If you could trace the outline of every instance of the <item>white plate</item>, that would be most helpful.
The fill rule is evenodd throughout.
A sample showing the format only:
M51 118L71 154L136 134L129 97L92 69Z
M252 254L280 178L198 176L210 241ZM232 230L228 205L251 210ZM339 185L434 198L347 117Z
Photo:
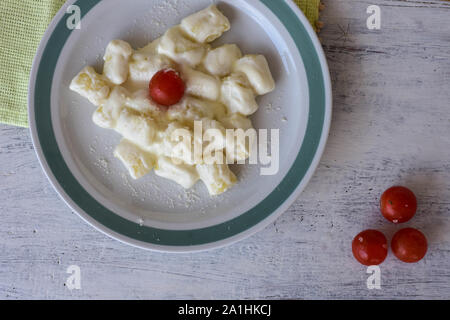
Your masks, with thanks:
M223 195L211 198L202 182L188 192L174 183L151 174L137 181L131 179L119 161L113 157L113 149L119 142L120 136L110 131L98 128L91 119L94 108L89 102L69 90L70 81L84 65L93 65L101 69L103 53L109 41L118 38L130 42L135 48L143 46L188 15L206 7L212 1L204 0L189 1L135 0L131 3L120 0L84 0L80 1L68 1L57 15L47 31L38 50L32 69L29 92L29 106L30 124L34 145L44 170L57 191L70 207L96 228L119 240L143 248L165 251L186 252L213 248L239 240L263 228L278 217L297 197L313 174L325 146L331 119L331 88L326 60L314 31L298 8L290 1L256 0L231 0L217 1L219 7L229 18L233 28L215 43L237 43L245 53L260 53L267 57L277 85L274 92L259 99L260 109L252 119L257 129L280 129L280 161L278 174L271 176L260 176L260 165L235 166L233 170L238 173L239 183ZM79 5L83 17L80 30L68 30L66 22L70 15L65 10L72 4Z

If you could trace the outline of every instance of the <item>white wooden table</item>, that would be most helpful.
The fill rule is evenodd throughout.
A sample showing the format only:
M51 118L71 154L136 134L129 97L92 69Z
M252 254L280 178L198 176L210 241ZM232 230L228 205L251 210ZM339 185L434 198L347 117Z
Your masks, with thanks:
M34 152L28 130L0 125L0 298L16 299L121 298L176 299L289 298L389 298L450 298L450 8L450 2L433 0L325 0L326 8L322 15L325 26L320 35L329 61L334 87L334 113L330 139L320 166L309 186L292 207L270 227L246 240L223 249L203 253L180 255L153 253L126 246L103 235L84 223L59 199L42 172ZM368 290L366 286L367 270L353 259L350 248L352 238L365 228L378 228L390 236L398 228L385 221L379 213L377 203L382 191L393 184L403 184L413 189L418 197L420 211L408 225L420 228L429 238L429 252L422 262L411 265L400 263L391 253L381 267L381 290ZM368 30L366 9L370 4L380 5L382 19L381 30ZM81 267L81 290L69 290L64 284L68 276L66 270L71 264Z

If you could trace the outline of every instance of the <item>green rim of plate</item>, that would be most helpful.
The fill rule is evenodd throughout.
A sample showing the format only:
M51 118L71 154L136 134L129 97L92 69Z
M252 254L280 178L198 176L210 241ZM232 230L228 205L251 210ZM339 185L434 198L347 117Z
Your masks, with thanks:
M257 205L250 210L231 220L217 225L200 229L188 230L166 230L143 226L123 218L106 208L92 197L81 185L72 174L65 162L58 146L53 128L51 117L51 91L52 81L59 56L66 42L72 31L67 28L63 18L58 22L45 47L38 69L35 84L34 108L36 130L43 154L48 165L58 184L77 206L93 219L102 225L116 233L130 238L134 240L156 245L173 247L203 245L223 240L237 235L255 226L276 211L292 194L302 181L311 165L318 149L321 139L324 126L326 109L326 97L325 86L321 63L312 41L306 29L296 14L285 1L261 0L278 18L284 25L294 40L304 62L308 80L310 101L308 125L302 146L295 161L286 176L273 192ZM83 16L102 0L78 0L75 4L80 7Z

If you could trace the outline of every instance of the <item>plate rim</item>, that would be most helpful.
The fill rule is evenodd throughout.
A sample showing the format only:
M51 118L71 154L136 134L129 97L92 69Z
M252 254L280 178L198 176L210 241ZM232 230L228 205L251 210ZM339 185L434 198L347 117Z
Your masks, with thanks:
M66 192L54 174L42 149L35 117L35 93L37 76L40 68L45 49L57 26L61 23L67 9L70 5L78 3L79 0L71 0L66 2L51 22L42 39L34 59L30 75L28 105L30 130L33 144L42 168L53 187L66 204L86 222L99 231L115 239L132 246L149 250L164 252L191 252L202 251L226 246L248 237L265 228L279 217L297 199L308 183L316 170L325 149L331 124L332 108L332 100L331 81L327 61L319 40L315 32L302 12L292 0L282 0L297 17L312 44L312 49L318 58L323 82L324 96L324 112L320 138L310 164L303 176L293 189L289 196L285 198L279 206L260 220L249 227L230 236L226 236L219 240L189 245L166 245L158 244L157 237L152 242L135 239L113 230L97 220L79 206ZM84 4L88 3L93 7L103 0L84 0ZM270 0L259 0L276 15L270 6ZM185 230L192 233L202 229ZM304 140L299 151L298 158L303 148ZM290 172L295 166L297 159L289 170ZM311 109L312 103L310 95L309 109ZM254 208L236 218L237 219L245 215ZM176 233L176 230L160 230ZM308 85L310 88L310 80L308 76ZM286 23L281 21L287 30ZM138 224L121 218L133 224ZM308 127L312 121L308 120ZM59 53L55 60L58 61ZM300 49L300 55L304 58ZM235 219L225 222L226 224ZM271 195L255 206L257 206ZM292 38L292 33L288 31ZM212 226L205 229L216 227ZM286 176L280 184L286 179ZM149 229L158 230L153 228Z

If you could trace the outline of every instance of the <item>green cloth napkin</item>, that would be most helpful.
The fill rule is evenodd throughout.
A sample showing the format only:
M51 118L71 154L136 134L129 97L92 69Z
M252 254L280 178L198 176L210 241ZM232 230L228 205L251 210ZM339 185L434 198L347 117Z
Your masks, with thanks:
M0 123L2 123L24 127L28 127L27 102L29 76L33 59L41 38L53 17L65 2L64 0L0 0ZM319 0L293 0L298 4L314 27L318 17Z
M294 1L300 8L308 19L315 30L318 31L316 24L319 18L319 12L320 0L294 0Z
M64 0L0 0L0 122L24 127L28 126L27 111L28 81L32 63L34 56L40 41L47 27L54 15L64 3Z

